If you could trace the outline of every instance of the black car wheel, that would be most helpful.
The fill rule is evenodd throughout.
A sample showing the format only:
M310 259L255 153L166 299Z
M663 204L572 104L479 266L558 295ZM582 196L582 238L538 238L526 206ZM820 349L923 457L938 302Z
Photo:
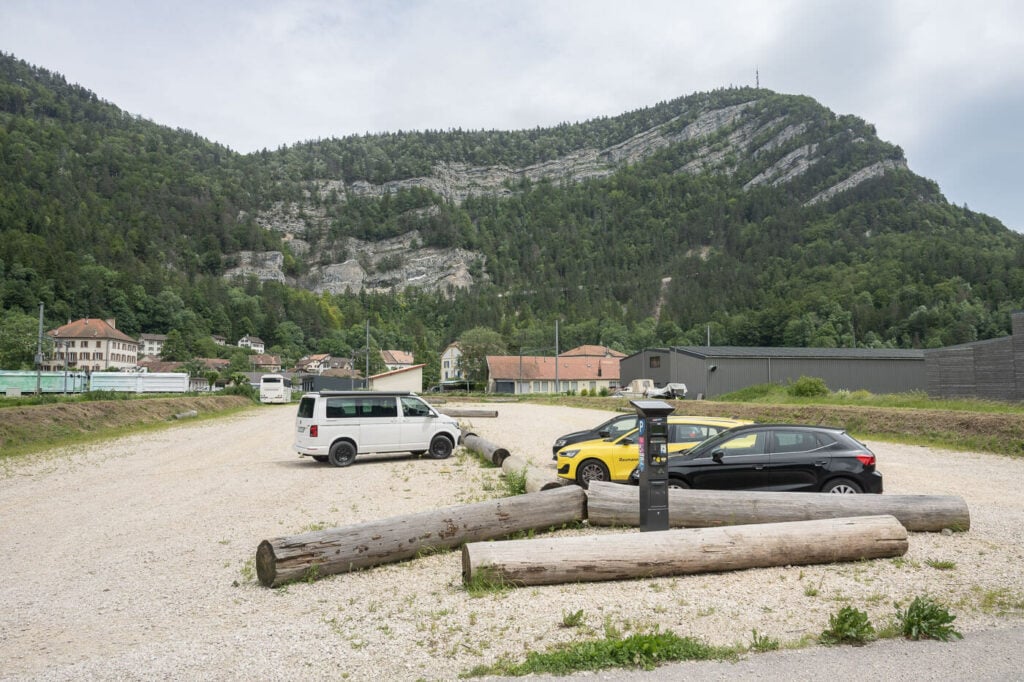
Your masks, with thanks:
M857 494L862 493L862 489L858 484L851 480L843 478L838 478L830 481L822 488L822 492L837 494Z
M433 438L430 444L429 452L431 457L437 459L444 459L450 456L453 451L453 444L447 437L439 435Z
M685 489L689 489L690 487L687 483L680 479L673 478L669 478L667 484L667 488Z
M610 476L607 468L601 461L594 459L588 459L581 463L577 468L576 477L576 481L578 485L587 489L591 480L603 481L610 481Z
M328 462L329 458L328 456L324 455L315 455L314 454L313 459L318 462Z
M346 467L352 464L356 456L356 451L354 446L350 443L346 441L339 441L332 446L328 456L331 464L338 467Z

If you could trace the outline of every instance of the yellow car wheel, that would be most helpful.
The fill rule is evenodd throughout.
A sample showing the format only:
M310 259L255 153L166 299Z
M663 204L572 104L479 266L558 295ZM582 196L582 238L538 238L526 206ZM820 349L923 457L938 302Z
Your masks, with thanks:
M579 464L576 471L576 481L579 486L585 489L589 487L589 482L593 480L602 481L609 481L610 477L608 468L604 463L596 459L587 459Z

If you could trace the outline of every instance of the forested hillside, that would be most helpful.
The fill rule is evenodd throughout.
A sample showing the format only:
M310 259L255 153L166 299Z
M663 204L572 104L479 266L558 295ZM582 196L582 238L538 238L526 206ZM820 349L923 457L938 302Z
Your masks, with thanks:
M12 329L32 329L39 302L44 303L48 328L77 317L114 317L126 334L179 332L189 353L209 354L208 336L256 334L289 359L312 351L351 356L365 344L365 322L371 322L371 347L404 348L425 360L469 328L484 326L500 332L511 350L554 348L554 320L561 320L561 347L600 342L630 352L650 344L704 344L709 330L714 344L934 347L1009 333L1009 311L1024 306L1024 240L996 220L947 203L934 183L908 170L900 147L878 140L872 125L852 116L837 116L810 99L751 89L728 89L693 95L614 117L527 131L423 131L319 140L243 155L191 133L132 116L56 74L0 54L0 315L0 364L11 364ZM472 254L467 283L426 291L402 272L425 251ZM323 284L331 273L358 262L361 273L393 274L393 289L331 290ZM247 254L277 254L280 267L268 275L228 276ZM374 259L353 247L415 234L408 251Z

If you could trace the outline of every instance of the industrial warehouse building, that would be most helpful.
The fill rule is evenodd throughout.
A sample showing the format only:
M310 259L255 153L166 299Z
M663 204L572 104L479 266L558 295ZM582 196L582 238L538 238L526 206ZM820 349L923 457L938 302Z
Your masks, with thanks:
M671 383L687 384L689 398L710 398L758 384L771 383L785 384L805 376L822 378L830 390L864 390L882 394L926 389L928 385L924 350L840 348L788 348L716 346L685 346L647 349L620 360L621 385L628 385L632 379L652 379L658 387Z
M927 391L933 398L958 398L969 397L994 400L1015 401L1024 400L1024 311L1011 314L1012 336L974 342L925 351L927 374Z

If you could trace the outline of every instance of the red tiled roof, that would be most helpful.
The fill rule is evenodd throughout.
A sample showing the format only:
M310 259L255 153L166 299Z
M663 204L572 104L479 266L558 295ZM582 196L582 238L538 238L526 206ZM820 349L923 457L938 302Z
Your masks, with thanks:
M555 358L539 356L486 356L490 379L535 380L555 380ZM567 381L590 380L608 380L617 381L620 375L619 358L575 356L567 357L563 355L558 358L558 379Z
M385 364L393 364L410 365L414 363L414 358L412 354L406 351L394 350L381 350L381 356Z
M408 367L404 367L388 371L375 375L371 376L371 379L376 379L387 376L413 371L417 369L421 369L426 364L419 364Z
M55 338L88 339L108 339L126 342L138 345L138 341L118 330L107 321L93 318L84 318L68 323L46 333Z

